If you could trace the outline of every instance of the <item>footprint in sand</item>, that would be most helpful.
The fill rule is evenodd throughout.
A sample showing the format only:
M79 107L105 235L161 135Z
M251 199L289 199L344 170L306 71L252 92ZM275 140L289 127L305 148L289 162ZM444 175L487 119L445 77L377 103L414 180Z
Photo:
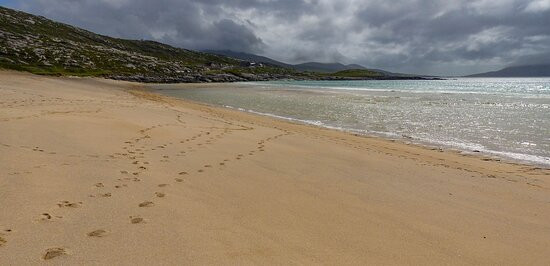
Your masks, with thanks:
M175 181L178 182L183 182L184 180L180 178L175 178Z
M158 187L164 187L168 186L168 184L159 184Z
M1 247L7 243L7 240L4 239L2 234L0 234L0 247Z
M142 218L138 216L130 216L130 223L133 224L145 223L145 220Z
M97 230L87 233L87 236L92 237L97 237L99 238L105 236L105 234L108 232L104 231L106 230L101 229Z
M137 206L142 207L153 207L154 205L154 203L150 201L146 201L141 203Z
M49 248L51 249L47 249L45 253L42 257L44 260L48 260L61 256L67 255L67 254L64 248Z
M100 188L104 187L103 183L96 183L95 186L99 188Z
M166 194L161 192L155 192L156 197L162 198L165 197Z
M179 175L187 175L188 173L184 171L182 172L180 172Z
M57 204L60 208L66 207L75 208L81 207L79 206L83 203L82 202L78 202L78 203L66 201L62 201Z
M51 220L52 218L52 216L51 215L47 213L43 213L42 215L41 213L41 220Z

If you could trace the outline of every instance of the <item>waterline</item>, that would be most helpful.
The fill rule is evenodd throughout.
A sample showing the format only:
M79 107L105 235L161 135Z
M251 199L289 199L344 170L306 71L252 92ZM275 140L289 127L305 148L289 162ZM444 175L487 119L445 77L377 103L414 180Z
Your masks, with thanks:
M471 152L477 152L539 165L550 166L550 79L459 79L443 81L351 81L347 82L311 81L286 81L243 83L218 86L178 89L178 85L157 85L160 93L287 120L366 135L380 136L424 145L450 148Z

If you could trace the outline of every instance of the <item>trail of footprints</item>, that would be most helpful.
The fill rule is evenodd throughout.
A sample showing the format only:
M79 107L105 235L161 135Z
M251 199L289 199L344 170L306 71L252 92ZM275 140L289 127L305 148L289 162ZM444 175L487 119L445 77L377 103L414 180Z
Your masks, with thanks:
M128 182L141 182L139 176L147 170L150 163L144 160L147 153L156 151L157 152L161 151L171 145L182 145L187 147L176 156L183 157L190 153L195 152L205 146L214 144L217 140L221 139L233 130L253 130L253 128L240 125L240 128L228 128L230 127L216 128L213 127L208 130L201 130L196 134L184 139L175 142L171 142L163 144L153 144L151 135L150 134L152 130L171 126L185 126L185 122L178 114L177 119L178 123L159 124L143 129L138 132L140 136L125 142L122 148L124 151L108 156L112 159L127 159L134 168L135 171L121 170L119 174L123 176L115 180L115 184L112 187L115 191L128 186ZM257 153L265 152L266 143L290 134L287 130L279 129L282 133L258 141L256 148L247 152L237 153L232 159L238 161L243 159L247 156L251 156ZM89 198L109 198L113 196L114 191L106 191L109 187L103 182L92 184L92 188L97 192L89 195ZM68 253L65 247L55 247L46 249L41 259L48 260L67 255ZM203 173L215 165L223 168L216 168L221 170L231 162L231 158L226 158L214 164L205 164L196 170L197 174ZM161 190L170 184L162 183L157 185L156 189L152 189L151 198L161 199L167 197L166 193ZM73 202L64 200L57 203L58 208L76 209L84 205L83 201ZM85 234L90 238L100 238L108 236L108 231L100 227ZM146 219L139 215L128 216L128 223L135 225L147 223ZM45 213L41 213L39 221L52 221L63 218L62 216ZM136 203L137 210L138 209L155 207L155 202L151 199ZM173 182L178 183L183 183L185 175L190 175L189 170L176 173ZM215 122L222 122L229 126L235 126L234 123L226 121L222 119ZM170 158L166 155L162 155L160 162L167 162ZM6 242L1 233L0 235L0 247Z
M226 125L226 127L218 128L213 127L204 129L189 137L173 142L158 144L153 144L152 131L165 127L179 127L186 128L186 123L178 113L175 123L158 124L138 131L139 136L125 142L121 152L110 155L109 159L128 159L130 167L134 167L134 171L120 170L121 177L117 179L112 187L114 191L104 191L110 188L104 183L97 183L92 186L97 192L89 195L90 198L105 199L111 198L116 190L123 189L133 182L137 183L141 181L140 175L148 170L150 162L145 160L147 153L160 152L170 146L186 146L175 156L184 157L205 147L213 144L218 140L223 138L234 130L253 130L253 128L226 121L223 117L218 116L218 120L207 117L202 117ZM284 136L293 134L289 131L281 128L275 128L283 133L257 141L257 147L248 151L235 154L232 158L227 158L211 164L205 164L195 170L198 175L214 168L219 170L233 162L236 163L248 156L252 156L258 153L265 152L266 144ZM404 158L413 159L419 154L409 153L405 155L397 155L390 147L366 147L359 142L350 142L343 138L331 137L319 135L311 135L310 137L340 144L353 148L371 151ZM151 190L151 199L136 203L136 210L155 207L154 199L160 200L168 196L162 189L170 185L165 183L161 183ZM53 247L44 251L42 259L49 260L69 254L65 247ZM57 203L57 207L69 210L79 208L85 204L81 201L73 202L64 200ZM88 238L98 238L108 237L109 233L106 229L99 228L85 233ZM127 223L134 225L146 224L147 220L140 215L133 215L128 217ZM176 173L173 179L174 183L183 183L185 176L190 175L192 171L187 169ZM39 221L54 221L64 217L45 212L40 214ZM0 248L7 244L7 238L12 229L6 229L0 232ZM169 163L171 158L167 155L160 155L159 163ZM39 147L24 147L36 152L47 152ZM6 143L1 145L9 147Z
M134 171L121 170L119 174L123 177L117 179L118 183L112 186L116 191L128 186L128 182L141 182L139 176L148 169L151 162L144 160L147 152L161 151L171 145L182 145L187 146L175 156L183 157L198 150L214 143L234 130L254 130L251 127L233 123L225 120L223 116L213 113L209 113L217 118L202 116L202 118L225 124L227 127L217 128L213 127L208 130L201 130L195 135L178 141L154 145L150 134L153 130L165 127L177 127L186 128L186 123L179 113L176 117L176 123L158 124L138 131L139 136L125 142L121 152L110 155L109 159L125 159L131 162L131 166L135 167ZM226 158L213 164L205 164L195 171L200 175L217 165L219 170L233 162L237 162L245 158L265 151L266 143L291 134L287 129L275 128L283 133L274 136L259 140L255 148L246 152L237 153L233 158ZM407 152L407 155L396 155L392 149L387 147L366 147L359 142L352 143L343 138L324 136L320 135L309 135L316 139L333 142L353 148L372 151L414 160L417 154ZM44 99L40 100L26 99L0 103L9 107L21 107L34 104L46 104L50 101L63 101L60 99ZM112 197L114 192L109 190L105 183L95 183L92 187L96 190L95 194L90 194L89 198L106 199ZM45 250L41 259L48 260L64 256L69 254L65 247L54 247ZM65 200L57 203L57 207L69 210L79 208L85 204L81 201L73 202ZM161 190L170 184L162 183L152 190L151 197L159 200L168 196ZM85 233L88 238L100 238L108 236L108 231L104 229L96 229ZM64 217L45 212L39 215L39 221L50 222ZM133 225L146 224L147 220L139 215L128 216L127 222ZM0 248L8 243L8 237L12 229L3 229L0 233ZM190 169L176 173L174 179L174 183L183 183L185 175L190 175ZM136 203L137 209L150 208L156 206L152 199ZM42 148L21 146L23 148L38 152L50 154L57 154L54 152L46 151ZM158 162L169 163L170 157L164 154ZM26 116L8 119L17 119L28 118ZM11 147L8 143L1 146ZM30 117L37 117L41 115L31 115ZM0 121L8 121L5 119L0 119ZM443 164L432 164L444 166ZM255 124L248 121L249 124Z

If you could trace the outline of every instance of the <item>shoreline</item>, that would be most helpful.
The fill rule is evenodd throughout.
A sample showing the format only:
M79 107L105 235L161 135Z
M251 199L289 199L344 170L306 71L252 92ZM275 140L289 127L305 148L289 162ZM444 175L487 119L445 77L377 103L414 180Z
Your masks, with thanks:
M484 150L461 148L450 144L436 143L434 141L417 139L414 138L410 139L405 136L397 136L392 138L389 134L362 132L356 130L316 124L314 122L276 115L277 114L264 113L253 110L248 110L243 108L231 106L225 106L196 101L180 97L164 95L155 91L166 90L176 90L201 87L212 88L223 88L232 87L233 83L212 83L190 84L150 84L144 83L143 86L146 90L159 96L182 101L206 106L212 108L219 108L232 110L260 116L299 125L308 126L341 132L347 134L359 137L376 138L392 142L398 142L404 145L413 145L430 150L441 150L456 153L462 156L470 156L479 157L480 160L488 160L501 161L505 163L528 166L550 170L550 161L546 163L535 161L535 159L520 159L513 156L520 156L533 157L539 160L545 158L535 155L514 153L514 155L510 155L510 153L501 151L484 149ZM150 86L164 86L162 85L175 86L179 88L154 88ZM255 82L238 82L247 86L256 86Z
M310 126L151 93L141 84L89 78L58 78L0 71L0 186L0 201L5 210L0 213L0 264L115 264L119 265L190 264L287 265L291 264L406 265L516 265L520 264L547 265L550 242L550 170L520 164L501 162L446 150L431 150L422 146Z
M280 116L268 113L263 113L252 110L246 110L242 108L227 106L219 106L206 104L207 106L217 108L224 108L252 114L306 126L310 126L320 128L337 131L360 137L377 138L392 142L396 141L405 145L414 145L431 150L443 150L451 152L455 152L461 155L470 156L476 156L483 160L489 159L506 163L516 164L528 166L540 167L546 169L550 169L550 162L545 163L535 161L535 159L519 159L511 155L507 152L492 150L469 150L465 148L462 149L456 146L448 144L438 144L429 140L423 140L401 136L391 137L389 133L385 134L380 133L378 134L357 130L335 127L327 125L319 125L314 122L287 117ZM514 156L535 157L540 160L545 158L534 155L514 153ZM199 103L191 100L183 99L184 100Z

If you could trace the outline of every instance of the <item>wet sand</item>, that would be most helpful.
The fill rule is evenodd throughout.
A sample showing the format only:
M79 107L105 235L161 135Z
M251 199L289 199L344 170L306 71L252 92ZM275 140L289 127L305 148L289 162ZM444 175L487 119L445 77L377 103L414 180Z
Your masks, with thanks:
M407 264L456 265L546 265L550 264L550 170L448 151L437 150L376 138L367 138L159 96L142 90L141 84L96 79L44 77L0 70L0 265L51 264L133 265L178 264L271 264L384 265Z

